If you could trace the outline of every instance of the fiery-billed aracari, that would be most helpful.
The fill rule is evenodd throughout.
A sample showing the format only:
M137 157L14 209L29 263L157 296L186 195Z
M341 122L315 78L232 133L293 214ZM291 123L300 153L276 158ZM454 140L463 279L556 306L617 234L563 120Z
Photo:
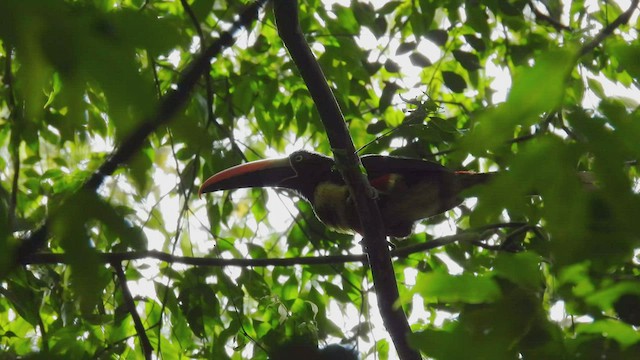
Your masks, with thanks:
M384 224L386 235L394 237L405 237L410 234L415 221L445 212L461 203L460 192L468 187L485 182L491 177L492 173L476 173L461 171L453 171L435 162L401 157L373 155L366 155L361 157L362 164L366 170L369 181L378 193L378 204ZM220 172L207 179L200 188L199 194L223 190L256 187L278 187L292 189L312 204L316 215L323 223L337 231L346 232L353 231L361 233L360 221L347 187L342 177L335 167L334 160L326 156L305 151L296 151L286 158L261 160L239 165Z

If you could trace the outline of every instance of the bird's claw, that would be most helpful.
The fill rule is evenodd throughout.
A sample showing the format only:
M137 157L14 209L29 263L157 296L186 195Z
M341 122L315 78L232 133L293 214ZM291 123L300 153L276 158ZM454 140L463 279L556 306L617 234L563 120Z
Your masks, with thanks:
M379 191L375 188L373 186L369 186L367 190L367 194L369 198L376 200L379 198Z

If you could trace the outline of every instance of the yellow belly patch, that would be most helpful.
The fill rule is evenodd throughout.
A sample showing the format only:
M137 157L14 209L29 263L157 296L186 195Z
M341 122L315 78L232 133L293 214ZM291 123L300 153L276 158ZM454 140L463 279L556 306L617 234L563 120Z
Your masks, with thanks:
M353 221L353 217L355 210L351 201L349 201L349 192L347 186L330 183L322 183L317 186L313 198L313 205L316 215L324 224L333 229L340 232L351 233L354 226Z

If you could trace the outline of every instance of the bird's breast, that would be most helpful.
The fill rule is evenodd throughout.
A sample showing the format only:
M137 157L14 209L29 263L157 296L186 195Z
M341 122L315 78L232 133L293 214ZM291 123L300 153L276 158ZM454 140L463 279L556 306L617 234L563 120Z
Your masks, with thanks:
M452 173L439 173L438 176L426 176L421 178L409 179L399 174L390 174L372 179L371 183L378 191L378 204L387 235L399 238L409 236L415 221L433 216L459 205L461 199L457 197L459 185ZM316 186L311 201L317 217L326 225L334 230L347 233L362 232L360 221L356 210L346 185L332 182L323 182Z
M318 184L315 190L312 201L313 207L317 217L327 226L337 231L347 233L351 233L359 228L359 220L353 204L349 197L349 191L346 185L337 184L329 182Z

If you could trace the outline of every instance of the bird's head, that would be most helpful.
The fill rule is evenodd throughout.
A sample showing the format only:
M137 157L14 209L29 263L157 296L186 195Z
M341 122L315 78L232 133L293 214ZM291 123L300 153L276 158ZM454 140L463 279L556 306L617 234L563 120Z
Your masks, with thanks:
M333 177L332 171L334 166L334 161L329 157L315 153L304 151L297 151L284 158L259 160L236 166L222 171L212 176L205 181L200 188L199 195L215 191L257 187L279 187L291 189L308 199L312 198L315 186L321 181L328 180Z

